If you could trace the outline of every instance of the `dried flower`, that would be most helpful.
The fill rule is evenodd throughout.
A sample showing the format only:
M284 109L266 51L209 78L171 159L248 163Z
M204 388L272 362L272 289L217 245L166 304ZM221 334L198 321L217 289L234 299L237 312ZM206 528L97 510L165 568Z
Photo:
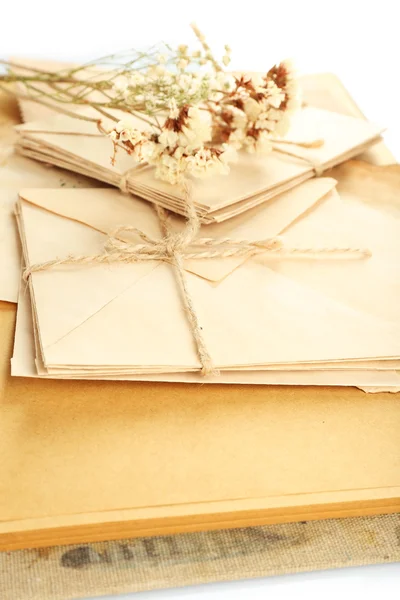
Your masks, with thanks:
M0 77L5 81L24 81L28 91L32 81L40 82L42 91L48 83L49 91L41 93L39 99L47 96L60 102L91 106L102 116L115 117L107 112L117 109L128 115L126 119L119 121L108 134L116 150L121 147L139 162L145 162L155 166L156 175L172 183L177 183L187 176L202 177L215 173L226 173L236 150L265 153L272 149L271 140L288 132L291 112L299 106L297 83L291 63L286 61L274 66L267 73L236 76L226 72L222 65L227 66L231 59L231 49L227 44L219 64L198 27L192 26L202 49L190 52L187 45L181 45L174 50L167 46L148 53L138 52L125 61L119 60L110 77L109 60L106 60L108 77L93 77L93 72L84 66L54 74L32 70L29 76ZM137 124L137 119L147 123L143 130ZM91 92L96 92L96 102L91 103ZM135 124L129 121L129 114L136 116ZM53 87L64 82L67 86Z
M188 65L189 63L190 62L186 59L183 58L179 60L178 65L177 65L180 70L184 70Z

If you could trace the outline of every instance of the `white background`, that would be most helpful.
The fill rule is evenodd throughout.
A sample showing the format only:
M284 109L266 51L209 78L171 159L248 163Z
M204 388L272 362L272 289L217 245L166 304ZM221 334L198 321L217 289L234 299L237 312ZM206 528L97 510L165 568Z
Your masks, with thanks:
M284 58L294 58L300 72L332 71L338 74L365 114L371 119L388 127L386 141L400 159L400 51L398 14L400 6L398 0L379 0L373 3L366 0L281 0L269 1L241 0L200 0L194 1L160 0L22 0L18 1L3 1L0 11L1 22L0 57L19 56L83 61L130 48L138 48L160 41L166 41L175 44L193 42L189 23L194 20L205 34L212 48L222 53L224 44L229 43L233 50L232 69L267 70L274 62ZM400 565L383 565L326 572L277 577L267 579L136 594L136 600L222 600L257 599L280 600L287 599L362 598L366 600L380 596L386 600L400 597Z

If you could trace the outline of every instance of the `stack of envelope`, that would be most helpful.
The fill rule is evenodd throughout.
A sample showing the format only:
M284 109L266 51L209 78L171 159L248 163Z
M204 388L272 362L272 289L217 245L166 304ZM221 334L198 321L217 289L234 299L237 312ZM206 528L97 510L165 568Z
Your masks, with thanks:
M352 188L340 192L341 165L353 165L347 160L362 153L374 153L381 141L382 128L363 119L324 109L330 103L318 97L314 107L306 104L295 116L287 138L290 142L324 141L320 146L307 148L281 142L266 159L242 154L229 175L193 181L194 202L202 224L198 237L254 241L281 236L283 251L238 257L184 260L185 278L204 342L218 375L202 376L196 344L172 263L153 260L133 263L64 264L30 274L26 281L22 280L15 230L10 227L12 209L16 214L23 253L22 270L38 264L78 256L102 255L109 234L120 226L136 228L153 239L162 239L164 234L153 204L169 209L167 227L179 233L185 226L185 206L180 188L155 179L153 168L134 165L131 157L120 150L115 166L111 165L112 142L97 131L96 123L60 114L41 114L41 119L18 126L15 160L37 159L36 168L43 170L41 162L94 178L83 180L84 189L47 189L49 184L7 193L8 218L3 228L8 232L3 242L11 251L0 281L10 299L18 296L18 313L11 373L16 376L76 379L113 379L252 384L339 385L393 389L399 385L400 337L400 314L396 300L400 287L400 276L396 267L400 243L398 216L362 202L359 191L365 178L356 170ZM119 241L137 245L141 240L135 233L119 232ZM118 187L124 182L129 194L100 186L99 181ZM97 115L90 108L74 110L89 119ZM346 253L348 247L361 252Z
M205 224L224 221L242 213L313 177L317 171L321 172L360 154L378 141L382 132L382 128L364 120L313 107L305 106L296 113L286 139L291 142L308 143L318 141L324 142L317 148L307 148L280 143L270 155L262 157L241 153L238 162L232 165L229 176L221 175L203 180L195 180L193 187L193 200L201 221ZM18 151L26 156L89 176L117 187L123 183L124 189L149 201L182 215L187 214L182 189L154 178L154 168L137 168L131 156L120 150L115 165L111 165L110 158L113 152L112 142L98 131L96 123L63 115L59 115L50 119L25 124L19 127ZM81 116L98 120L98 114L91 108L79 110ZM112 123L103 118L103 128L112 128ZM125 115L114 112L114 116L126 119ZM143 130L143 122L137 123Z
M60 265L53 269L31 273L28 282L30 294L21 286L12 371L14 375L65 378L142 379L224 383L302 383L356 385L397 385L400 354L400 273L397 266L400 249L400 221L362 203L352 193L340 198L332 178L317 178L304 183L262 205L221 224L203 225L199 236L255 240L281 235L285 245L294 248L369 248L373 256L359 260L329 253L310 258L268 252L251 259L239 258L185 261L188 286L209 352L220 375L205 378L198 373L201 367L171 263L147 261L132 264ZM108 232L120 224L133 225L150 237L162 237L158 217L148 202L109 189L61 190L30 189L19 192L17 216L26 265L32 265L70 256L91 256L101 253ZM171 219L171 226L178 231L185 223L178 216Z
M235 217L202 226L199 236L254 240L280 235L285 248L337 247L366 248L372 253L368 259L323 254L310 258L268 253L256 257L186 261L183 267L210 356L221 370L219 377L203 377L171 264L167 263L68 265L32 273L27 283L20 277L26 265L73 256L101 253L108 234L121 225L132 225L156 239L163 235L150 202L54 167L12 153L0 134L0 294L1 308L0 384L2 404L0 423L0 548L4 550L218 528L394 512L399 510L398 428L400 413L397 397L379 393L371 399L353 388L281 388L278 384L298 386L356 386L368 391L399 391L399 280L400 166L387 166L395 159L381 142L367 148L362 160L350 160L318 177L304 181ZM360 114L337 78L323 74L304 80L307 102L322 109ZM178 232L183 226L183 218L170 213L168 226ZM273 384L277 386L199 385L195 383ZM121 243L139 240L127 231L119 233ZM33 103L21 113L33 120ZM24 254L21 266L20 238Z

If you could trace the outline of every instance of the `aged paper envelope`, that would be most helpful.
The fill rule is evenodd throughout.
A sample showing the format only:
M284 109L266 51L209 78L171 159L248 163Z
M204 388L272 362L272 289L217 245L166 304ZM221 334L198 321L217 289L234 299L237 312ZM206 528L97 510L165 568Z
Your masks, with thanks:
M16 136L12 125L17 122L18 116L8 105L6 118L3 110L5 103L4 98L0 96L0 107L4 113L0 115L0 257L0 300L16 303L18 294L20 262L21 260L19 243L14 215L14 206L17 199L19 190L24 187L58 188L87 187L95 185L99 186L99 183L89 179L64 170L47 166L14 153L13 145Z
M20 243L16 226L14 214L14 208L18 196L16 192L5 190L0 190L0 300L11 302L16 302L17 300L20 277L21 264Z
M113 189L94 189L83 193L77 190L72 192L37 190L28 189L20 191L20 196L26 201L49 211L89 226L102 233L109 234L121 226L134 226L153 238L158 238L162 235L156 214L152 206L137 197L124 195ZM317 178L300 185L260 206L221 224L203 225L198 237L227 238L238 240L260 240L277 236L290 225L309 212L313 206L335 187L336 181L331 178ZM186 260L186 269L211 281L218 281L226 276L235 268L244 262L243 256L223 259L203 260ZM170 230L180 231L185 225L185 221L180 217L170 214L169 221ZM122 233L121 238L134 241L130 235Z
M378 140L383 129L363 120L313 108L307 107L296 113L288 139L306 141L323 138L324 144L319 148L309 149L297 148L296 153L303 158L296 158L275 151L267 157L259 158L242 154L237 164L233 164L229 176L216 176L211 179L195 180L193 188L193 199L202 219L221 221L264 201L287 188L313 176L315 166L331 167L361 152L364 147ZM178 187L154 179L153 169L135 169L131 158L121 151L113 168L110 164L112 149L110 140L99 135L96 124L68 117L63 114L44 122L26 124L19 127L20 137L19 147L21 151L37 158L76 170L118 186L124 174L132 170L126 178L129 191L185 215L185 207L181 191ZM83 114L92 114L88 108ZM281 150L285 150L285 144L280 144ZM287 150L294 151L292 145Z
M337 385L344 386L367 387L371 390L378 390L384 387L400 386L400 374L394 370L374 368L374 363L360 368L361 362L349 364L345 368L343 363L325 368L322 363L314 365L308 368L304 366L295 369L296 365L284 366L277 366L275 370L271 369L260 371L224 371L218 377L207 377L207 383L219 384L264 385L298 385L332 386ZM50 375L40 361L40 352L35 341L34 327L29 295L26 290L23 282L19 294L13 356L11 363L11 369L12 375L22 377L37 377L57 379L102 379L138 381L163 381L187 383L204 383L204 377L195 373L175 373L159 375L144 374L138 375L120 374L100 375L92 374L88 371L75 376L65 370L60 370L59 375L53 369Z
M307 260L297 261L290 260L270 262L266 256L255 259L268 265L274 270L311 287L353 308L392 322L395 326L400 324L400 271L399 267L400 251L400 219L367 205L354 194L344 193L340 196L336 193L332 193L302 220L289 227L285 235L287 243L295 247L304 245L311 238L317 245L323 243L329 246L336 244L343 247L349 239L353 239L354 246L370 248L372 255L367 261L332 261L328 269L324 262Z
M66 267L32 274L30 280L44 363L47 368L64 366L121 367L139 371L154 370L197 370L199 366L188 322L183 318L181 299L171 267L168 263L157 266L146 264ZM224 369L233 369L277 363L386 357L395 358L400 357L400 335L393 325L360 313L279 275L262 265L248 263L216 286L196 276L188 274L189 289L203 328L204 337L217 366ZM99 251L100 234L68 219L54 215L22 201L20 205L28 265L67 255L91 255ZM270 343L264 343L266 334Z
M327 72L323 73L304 75L299 78L303 99L309 105L350 115L365 118L356 102L351 96L337 75ZM396 163L395 157L383 141L381 141L360 155L361 160L374 165L388 165ZM29 120L35 119L34 112Z
M21 156L14 155L11 148L7 148L7 154L0 168L0 300L16 302L18 293L20 264L21 260L20 247L14 215L14 207L18 197L18 191L23 187L28 186L44 188L71 188L90 187L99 184L93 181L81 176L55 168L48 168L38 163Z
M89 541L267 523L398 512L400 494L398 433L400 425L400 404L397 397L380 393L371 398L352 388L316 388L209 386L120 382L29 381L9 376L9 359L13 343L15 307L3 302L0 307L1 341L0 387L2 394L0 485L1 511L5 518L0 524L0 547L4 550ZM221 493L226 480L236 482L238 490L254 496L254 486L264 482L263 497L257 500L229 499L186 505L180 503L180 490L191 486L201 493L219 481ZM158 495L159 506L136 508L144 499L137 496L145 489L149 491L146 499ZM317 80L311 93L318 87L334 93L336 78ZM168 489L176 491L172 506L159 505ZM339 100L331 108L357 111ZM70 514L62 514L64 503L72 499ZM27 518L26 507L33 508L36 516Z

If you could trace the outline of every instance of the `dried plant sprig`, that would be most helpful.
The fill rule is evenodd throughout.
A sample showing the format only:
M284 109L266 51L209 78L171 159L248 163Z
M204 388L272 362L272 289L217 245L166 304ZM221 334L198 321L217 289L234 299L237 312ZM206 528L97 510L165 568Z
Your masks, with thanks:
M154 46L146 52L131 51L127 53L107 56L84 65L64 69L56 73L14 63L0 62L8 67L8 72L0 77L0 90L5 84L23 83L25 92L16 92L71 116L76 114L68 106L88 106L97 111L98 117L90 117L77 112L76 117L96 122L100 131L110 137L114 145L113 162L117 150L122 147L136 162L154 164L156 176L173 184L181 183L187 176L198 177L229 172L229 164L239 149L252 153L270 152L272 148L271 141L286 134L290 121L290 115L299 104L297 84L291 64L287 60L273 67L263 75L249 75L235 76L222 68L229 64L231 51L227 45L220 65L203 36L195 24L192 28L202 48L191 53L185 44L175 49L166 44ZM102 121L103 117L116 124L107 130Z

